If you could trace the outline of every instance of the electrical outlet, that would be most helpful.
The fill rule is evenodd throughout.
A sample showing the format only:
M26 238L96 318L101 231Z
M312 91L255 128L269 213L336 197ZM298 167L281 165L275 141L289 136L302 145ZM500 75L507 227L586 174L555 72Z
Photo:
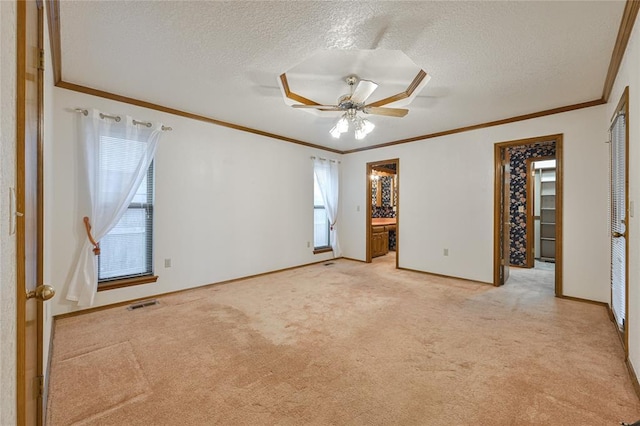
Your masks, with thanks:
M446 247L443 251L443 255L446 256L450 255L449 254L449 249L447 248Z
M310 241L308 241L307 244L307 248L310 248Z
M164 260L164 267L166 268L170 268L172 265L171 259L169 258L168 258Z
M360 211L360 207L359 204L356 208L356 211L359 212Z

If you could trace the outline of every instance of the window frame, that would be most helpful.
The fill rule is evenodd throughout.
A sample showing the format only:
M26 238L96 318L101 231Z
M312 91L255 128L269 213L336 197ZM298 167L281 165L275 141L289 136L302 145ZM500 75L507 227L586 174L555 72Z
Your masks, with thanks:
M327 217L327 239L328 245L320 246L314 246L314 254L322 253L327 252L332 250L331 243L331 228L329 219ZM314 205L314 211L320 209L325 210L325 216L326 214L326 209L324 205ZM314 242L315 240L315 225L314 227Z
M314 248L313 253L316 254L332 251L331 242L331 226L330 221L326 212L326 208L323 203L322 205L315 204L315 200L316 196L315 192L316 188L320 189L318 184L316 175L314 170L313 174L314 184L314 236ZM315 246L315 211L320 209L325 210L325 215L327 218L327 225L326 229L327 235L327 240L328 244L323 246Z
M150 220L145 220L145 236L147 243L151 249L144 252L150 255L145 259L146 269L145 273L124 275L103 279L99 277L101 253L98 257L98 286L97 290L101 291L155 282L157 281L158 276L154 274L154 264L153 259L154 249L153 245L154 237L153 233L154 211L155 175L155 161L152 161L148 168L146 177L147 187L146 202L133 202L129 204L128 209L145 209L147 215L150 215Z

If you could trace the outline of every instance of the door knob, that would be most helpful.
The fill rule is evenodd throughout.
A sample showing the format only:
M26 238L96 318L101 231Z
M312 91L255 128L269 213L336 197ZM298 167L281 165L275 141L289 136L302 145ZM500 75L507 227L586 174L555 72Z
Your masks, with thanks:
M51 299L55 294L55 290L52 286L46 285L40 285L35 289L31 291L27 292L26 299L35 298L44 301Z
M612 235L615 238L625 237L625 233L615 232L613 232Z

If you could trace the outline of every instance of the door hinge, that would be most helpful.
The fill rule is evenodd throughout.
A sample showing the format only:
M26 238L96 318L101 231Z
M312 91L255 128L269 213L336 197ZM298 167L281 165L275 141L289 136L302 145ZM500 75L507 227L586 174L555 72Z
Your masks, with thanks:
M45 376L41 375L37 377L38 381L38 397L42 398L44 395L44 377Z
M45 54L44 49L40 49L39 51L38 68L40 70L44 70L45 64Z

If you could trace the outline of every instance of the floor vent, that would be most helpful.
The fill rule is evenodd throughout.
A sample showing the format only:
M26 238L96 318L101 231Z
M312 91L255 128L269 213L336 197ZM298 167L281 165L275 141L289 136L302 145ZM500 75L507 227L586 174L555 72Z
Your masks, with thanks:
M329 266L334 264L334 262L328 262L323 264L325 265L323 266Z
M158 303L159 302L155 299L148 299L150 300L146 300L135 303L131 305L126 309L130 310L134 310L142 308L149 306L157 305Z

